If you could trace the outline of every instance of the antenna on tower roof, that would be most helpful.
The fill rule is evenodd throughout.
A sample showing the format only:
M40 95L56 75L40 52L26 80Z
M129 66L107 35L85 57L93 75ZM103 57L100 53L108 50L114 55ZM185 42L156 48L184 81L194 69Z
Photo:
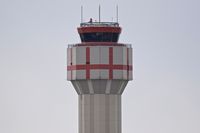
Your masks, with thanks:
M116 20L118 24L118 4L116 7Z
M83 23L83 6L81 6L81 23Z
M99 3L99 22L101 22L101 7Z

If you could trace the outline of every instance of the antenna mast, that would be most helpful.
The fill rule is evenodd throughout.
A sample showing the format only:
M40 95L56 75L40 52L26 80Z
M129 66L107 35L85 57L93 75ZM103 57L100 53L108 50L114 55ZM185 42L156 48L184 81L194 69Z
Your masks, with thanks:
M81 6L81 24L83 21L83 6Z
M116 20L118 24L118 4L116 7Z
M99 22L101 22L101 6L99 4Z

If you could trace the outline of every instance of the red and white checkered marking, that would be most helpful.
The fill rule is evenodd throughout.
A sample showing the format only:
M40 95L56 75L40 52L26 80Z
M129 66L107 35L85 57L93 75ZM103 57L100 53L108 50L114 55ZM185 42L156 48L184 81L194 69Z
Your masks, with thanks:
M68 55L68 64L67 68L68 72L68 80L81 79L124 79L131 80L132 78L132 61L130 61L132 58L132 52L131 48L128 48L124 46L113 46L109 47L103 46L76 46L78 47L68 48Z

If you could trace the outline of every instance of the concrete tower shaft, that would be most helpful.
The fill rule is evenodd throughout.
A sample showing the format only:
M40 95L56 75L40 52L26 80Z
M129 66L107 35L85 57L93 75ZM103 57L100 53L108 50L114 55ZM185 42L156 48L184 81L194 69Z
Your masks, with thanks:
M126 44L118 43L118 39L121 32L121 28L118 23L108 22L91 22L87 23L81 23L80 27L78 27L78 32L80 36L82 43L74 44L69 46L67 50L67 79L71 81L75 89L79 96L79 133L121 133L121 95L129 80L132 80L132 50L131 45Z

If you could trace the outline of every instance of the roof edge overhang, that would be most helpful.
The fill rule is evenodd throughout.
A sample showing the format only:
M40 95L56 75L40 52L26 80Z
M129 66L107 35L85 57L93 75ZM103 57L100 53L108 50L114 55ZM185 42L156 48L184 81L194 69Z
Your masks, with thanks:
M102 32L106 32L117 33L121 33L121 27L78 27L77 29L79 34L83 33L87 33Z
M83 43L72 44L68 44L68 48L82 46L124 46L130 48L132 48L132 45L130 44L121 43L113 42L81 42Z

